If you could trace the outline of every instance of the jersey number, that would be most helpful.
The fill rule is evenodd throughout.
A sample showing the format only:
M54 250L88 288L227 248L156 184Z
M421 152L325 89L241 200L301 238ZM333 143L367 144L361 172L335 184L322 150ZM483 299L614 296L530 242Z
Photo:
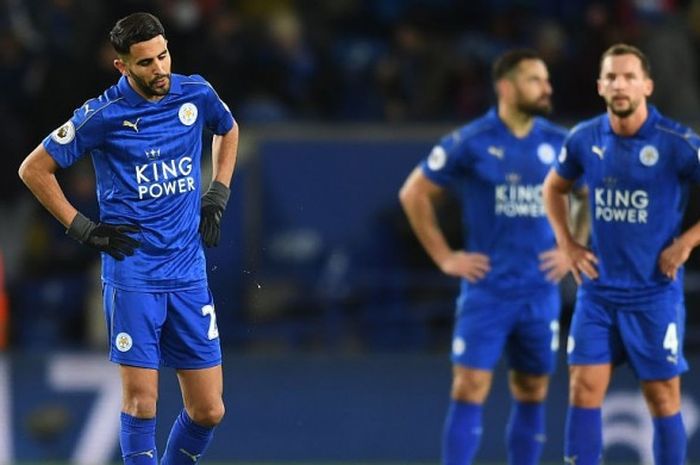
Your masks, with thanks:
M550 323L550 329L552 333L551 350L554 352L558 351L559 347L559 339L560 325L558 320L552 320Z
M210 315L210 321L207 335L209 340L217 339L219 336L218 328L216 320L216 315L215 310L213 305L205 305L202 309L202 314L205 316Z
M676 323L669 323L664 337L663 344L663 348L669 350L672 355L677 355L678 351L679 343L677 333L677 327Z

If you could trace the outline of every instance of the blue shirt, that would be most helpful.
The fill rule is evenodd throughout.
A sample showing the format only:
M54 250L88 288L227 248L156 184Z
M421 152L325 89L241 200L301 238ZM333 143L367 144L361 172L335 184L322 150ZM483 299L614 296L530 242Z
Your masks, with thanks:
M556 170L562 177L572 180L581 177L588 186L592 220L591 248L598 258L598 280L585 279L580 292L618 304L640 305L666 292L682 293L682 268L675 281L671 281L660 272L658 261L661 252L679 234L690 183L700 182L699 140L697 135L686 127L661 115L654 107L649 107L648 117L636 134L628 137L616 135L611 128L609 117L605 114L584 122L572 129L558 158Z
M443 138L422 164L423 173L433 182L454 192L461 199L466 251L483 253L490 257L491 271L481 280L475 283L462 280L462 297L526 296L539 290L551 290L554 285L546 280L540 266L539 254L555 247L555 238L545 215L542 199L542 183L563 143L567 131L541 118L536 118L529 134L521 139L514 136L493 110Z
M95 170L101 222L137 225L142 230L133 236L142 243L133 255L119 262L107 254L102 254L102 279L117 288L129 290L162 291L189 289L206 285L205 257L198 229L200 214L200 169L203 129L208 127L214 134L224 135L233 127L234 120L227 106L221 101L212 87L202 77L172 74L170 92L157 102L149 102L134 91L124 77L97 98L89 100L75 111L71 119L43 140L44 147L61 167L68 167L85 154L91 154Z

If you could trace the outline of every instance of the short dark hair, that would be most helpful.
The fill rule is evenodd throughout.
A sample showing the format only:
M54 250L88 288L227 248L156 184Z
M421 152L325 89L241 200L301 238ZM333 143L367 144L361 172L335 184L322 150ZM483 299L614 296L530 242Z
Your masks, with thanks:
M127 16L119 20L112 29L109 36L110 41L116 53L124 55L129 54L131 45L141 42L147 41L159 35L165 36L164 29L159 19L150 13L142 12L138 12Z
M492 66L492 78L494 83L506 77L515 70L522 61L527 60L542 60L542 59L538 52L531 49L514 49L506 52L497 57Z
M617 43L608 48L602 55L600 61L600 69L602 69L602 63L606 57L615 56L626 55L630 54L636 56L640 61L643 72L645 73L646 77L651 77L651 66L647 57L639 48L625 43Z

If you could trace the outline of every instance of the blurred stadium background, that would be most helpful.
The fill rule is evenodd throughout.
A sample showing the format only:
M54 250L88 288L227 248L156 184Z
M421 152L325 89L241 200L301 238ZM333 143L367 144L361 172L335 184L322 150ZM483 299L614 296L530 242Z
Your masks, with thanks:
M603 111L594 89L599 54L611 43L624 40L639 45L650 56L656 85L653 102L666 114L700 129L700 0L539 0L460 1L456 0L4 0L0 5L0 123L3 145L0 193L0 464L62 462L92 465L118 461L116 429L120 390L116 371L106 360L97 256L66 238L62 229L21 186L15 172L23 157L85 100L95 96L117 79L106 34L117 18L142 9L159 15L166 26L175 72L205 75L232 109L242 129L240 156L221 247L208 251L210 275L226 357L226 397L229 407L207 459L208 463L436 463L450 380L448 354L456 281L441 276L416 243L398 205L397 190L407 174L440 135L484 111L493 102L489 73L492 57L514 45L539 49L548 63L555 92L555 120L566 125ZM605 407L606 463L650 463L650 424L633 375L625 368L618 370ZM504 378L498 377L488 404L480 460L486 463L504 462L503 431L509 400ZM546 462L560 463L567 387L563 357L549 399ZM697 254L689 262L686 285L688 310L686 348L692 367L700 367L700 265ZM91 162L86 160L61 175L70 199L85 213L96 216ZM685 417L690 437L690 460L700 464L700 382L692 370L684 379ZM165 370L161 382L159 445L180 406L174 374ZM564 282L563 339L570 319L573 285ZM459 244L459 220L453 212L442 219L452 240ZM700 209L694 192L687 221L697 220Z

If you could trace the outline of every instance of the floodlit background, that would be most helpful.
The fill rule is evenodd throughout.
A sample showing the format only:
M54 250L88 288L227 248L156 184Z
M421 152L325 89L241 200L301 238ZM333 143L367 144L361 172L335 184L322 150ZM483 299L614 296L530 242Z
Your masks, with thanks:
M20 161L87 99L95 97L118 79L106 34L117 19L137 10L154 12L164 22L176 73L204 75L229 105L241 127L241 142L231 201L224 219L223 244L206 252L224 350L228 412L206 461L224 463L436 463L450 380L448 353L457 281L440 275L417 243L398 205L397 192L405 177L441 135L484 112L493 102L489 65L496 55L513 46L535 47L547 60L555 93L553 119L566 126L604 111L594 89L600 52L620 40L640 46L649 56L656 85L653 101L662 112L700 130L700 0L621 0L617 1L297 0L6 0L0 4L0 257L0 463L66 461L87 465L118 461L117 433L120 396L117 370L106 361L97 254L67 239L61 226L42 209L16 177ZM650 463L651 425L631 371L618 369L605 408L606 463ZM484 463L505 462L503 432L510 402L501 366L487 407L484 438L479 457ZM567 379L563 356L550 393L545 461L561 463ZM688 316L686 351L692 367L700 370L700 261L691 256L686 281ZM88 216L97 217L91 162L87 158L60 175L70 200ZM694 370L684 377L684 414L690 437L690 460L700 464L700 382ZM173 372L164 370L161 383L159 448L181 404ZM460 218L454 202L446 206L441 222L455 246L460 243ZM574 289L570 281L563 283L564 308L561 339L566 339ZM697 221L700 208L693 192L687 221Z

